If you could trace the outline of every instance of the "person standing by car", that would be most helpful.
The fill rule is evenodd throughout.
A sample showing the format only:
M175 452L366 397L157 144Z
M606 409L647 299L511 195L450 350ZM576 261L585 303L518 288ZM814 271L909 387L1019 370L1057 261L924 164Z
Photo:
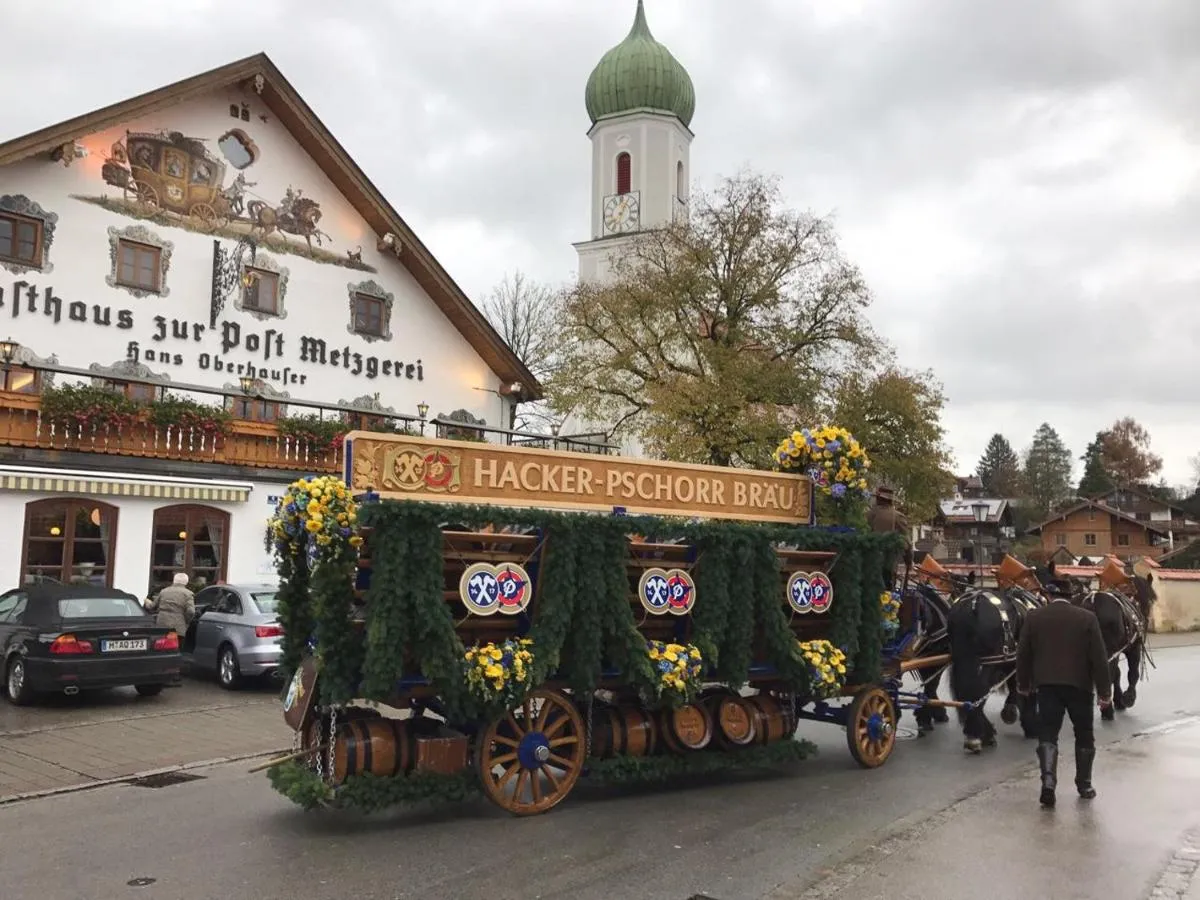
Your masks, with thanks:
M1037 750L1041 776L1040 803L1046 807L1054 807L1057 781L1058 739L1065 715L1070 717L1075 735L1076 785L1080 797L1089 801L1097 795L1091 783L1095 755L1093 686L1102 709L1112 703L1112 685L1104 642L1097 618L1091 611L1071 604L1058 585L1052 583L1046 589L1052 601L1029 614L1021 629L1016 662L1017 689L1024 696L1036 691L1039 739Z
M182 642L188 628L195 615L194 593L187 587L189 580L187 574L180 571L174 575L173 584L161 590L157 596L147 604L147 609L157 613L156 620L157 625L175 630Z

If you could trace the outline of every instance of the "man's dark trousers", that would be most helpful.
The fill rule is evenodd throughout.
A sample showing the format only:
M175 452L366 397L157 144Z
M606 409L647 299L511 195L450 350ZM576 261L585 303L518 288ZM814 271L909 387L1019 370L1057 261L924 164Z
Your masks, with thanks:
M1076 787L1082 797L1089 799L1096 795L1091 783L1095 753L1094 728L1094 698L1092 693L1071 685L1042 685L1037 690L1037 700L1039 731L1039 745L1038 752L1043 774L1043 805L1052 805L1058 753L1058 739L1065 715L1071 719L1075 737Z

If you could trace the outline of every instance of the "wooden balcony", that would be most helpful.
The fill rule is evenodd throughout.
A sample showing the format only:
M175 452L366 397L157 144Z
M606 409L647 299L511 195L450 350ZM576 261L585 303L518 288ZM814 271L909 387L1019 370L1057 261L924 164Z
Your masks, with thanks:
M334 450L314 449L304 440L280 434L275 424L235 420L228 436L211 436L200 431L176 426L162 427L147 423L139 423L124 429L64 427L44 420L40 412L40 400L38 396L0 391L0 446L21 447L49 450L218 464L250 468L292 470L315 474L336 474L342 471L341 447Z

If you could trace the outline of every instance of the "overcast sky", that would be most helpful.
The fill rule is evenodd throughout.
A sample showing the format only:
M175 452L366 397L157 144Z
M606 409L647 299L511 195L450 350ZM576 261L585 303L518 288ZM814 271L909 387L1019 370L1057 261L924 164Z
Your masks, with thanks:
M951 398L945 421L961 473L972 470L991 432L1002 430L1020 452L1042 420L1054 424L1077 456L1098 429L1129 413L1149 427L1170 483L1190 480L1188 458L1200 452L1200 7L1198 0L1004 0L646 0L650 28L689 70L696 87L692 173L703 187L746 165L781 176L789 205L835 215L845 248L864 270L876 298L871 318L910 366L933 367ZM0 57L4 102L0 140L15 136L242 57L265 50L468 293L478 299L514 268L554 284L575 278L574 241L587 239L590 153L582 91L591 68L630 29L635 0L342 0L173 0L167 3L0 0L0 24L11 39Z

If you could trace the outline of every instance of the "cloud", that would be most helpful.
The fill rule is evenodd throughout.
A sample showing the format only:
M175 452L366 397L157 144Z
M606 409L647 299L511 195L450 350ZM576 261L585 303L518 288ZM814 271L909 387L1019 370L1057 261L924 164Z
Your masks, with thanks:
M1132 413L1150 428L1170 481L1184 481L1200 442L1193 392L1200 379L1200 318L1194 311L1200 285L1200 124L1193 105L1200 88L1200 5L1193 0L1148 0L1134 7L1091 0L1012 0L1006 3L964 3L959 0L768 0L746 5L716 0L647 0L650 27L690 71L698 93L692 168L702 183L749 165L781 176L791 205L835 214L846 250L862 267L877 297L872 317L909 365L935 368L951 397L946 421L961 470L971 469L995 429L1022 447L1042 420L1055 426L1078 454L1097 429ZM570 278L576 262L571 242L587 238L591 162L582 89L592 65L629 30L634 1L453 0L337 6L308 0L187 0L155 7L123 0L70 6L6 0L5 25L21 36L0 60L0 79L37 88L7 92L3 139L265 49L467 291L479 298L514 267L555 284Z

